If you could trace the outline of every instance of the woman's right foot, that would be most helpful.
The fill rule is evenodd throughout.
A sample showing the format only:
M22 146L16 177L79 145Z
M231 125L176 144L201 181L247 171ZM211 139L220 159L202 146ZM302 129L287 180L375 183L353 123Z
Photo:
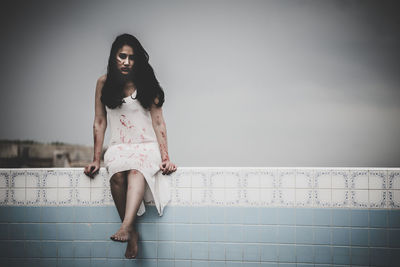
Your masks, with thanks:
M134 231L132 231L130 239L128 240L127 249L126 247L125 257L129 259L131 259L136 258L138 250L138 244L137 246L138 238L138 232Z
M113 241L126 242L131 238L131 235L133 231L133 228L131 227L126 227L122 225L121 225L120 229L113 235L109 238L113 240Z

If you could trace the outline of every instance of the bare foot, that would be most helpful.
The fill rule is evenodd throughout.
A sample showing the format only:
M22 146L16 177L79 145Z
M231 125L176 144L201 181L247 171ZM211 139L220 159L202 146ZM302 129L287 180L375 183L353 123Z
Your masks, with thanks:
M115 241L124 242L128 241L130 239L131 235L132 231L133 233L133 228L131 227L126 227L122 225L121 225L120 229L113 235L109 238Z
M138 232L132 230L130 238L128 241L127 248L126 247L125 257L129 259L131 259L136 258L138 250L138 244L137 246L138 236Z

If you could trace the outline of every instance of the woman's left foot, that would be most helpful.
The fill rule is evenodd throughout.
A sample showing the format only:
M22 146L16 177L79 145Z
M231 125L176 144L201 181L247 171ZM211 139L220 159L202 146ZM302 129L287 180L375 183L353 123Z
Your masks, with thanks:
M113 235L109 238L115 241L123 242L127 242L131 237L132 231L133 233L133 228L131 227L125 227L121 225L120 229Z
M138 232L132 230L130 238L128 241L127 248L126 247L125 257L129 259L133 259L136 258L138 250L138 245L137 245L139 234L138 236Z

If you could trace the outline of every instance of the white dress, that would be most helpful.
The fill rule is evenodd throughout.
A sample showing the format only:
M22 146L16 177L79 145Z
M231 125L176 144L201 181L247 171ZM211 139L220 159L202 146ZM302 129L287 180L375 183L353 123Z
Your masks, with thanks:
M106 107L108 123L111 130L111 139L107 150L104 155L104 163L110 178L118 172L135 169L142 173L147 183L144 198L144 202L154 202L160 216L162 216L164 207L169 203L171 194L170 187L169 175L163 175L159 167L162 161L158 142L152 124L150 112L142 107L139 101L135 99L136 95L136 90L132 95L124 98L124 103L119 107L112 109ZM143 200L136 215L140 216L146 211Z

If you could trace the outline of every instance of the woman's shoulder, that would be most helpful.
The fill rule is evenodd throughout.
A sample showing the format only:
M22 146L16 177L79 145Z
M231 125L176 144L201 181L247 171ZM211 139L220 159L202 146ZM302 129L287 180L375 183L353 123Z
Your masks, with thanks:
M100 76L97 81L98 83L103 84L105 83L107 76L105 73L104 75Z

